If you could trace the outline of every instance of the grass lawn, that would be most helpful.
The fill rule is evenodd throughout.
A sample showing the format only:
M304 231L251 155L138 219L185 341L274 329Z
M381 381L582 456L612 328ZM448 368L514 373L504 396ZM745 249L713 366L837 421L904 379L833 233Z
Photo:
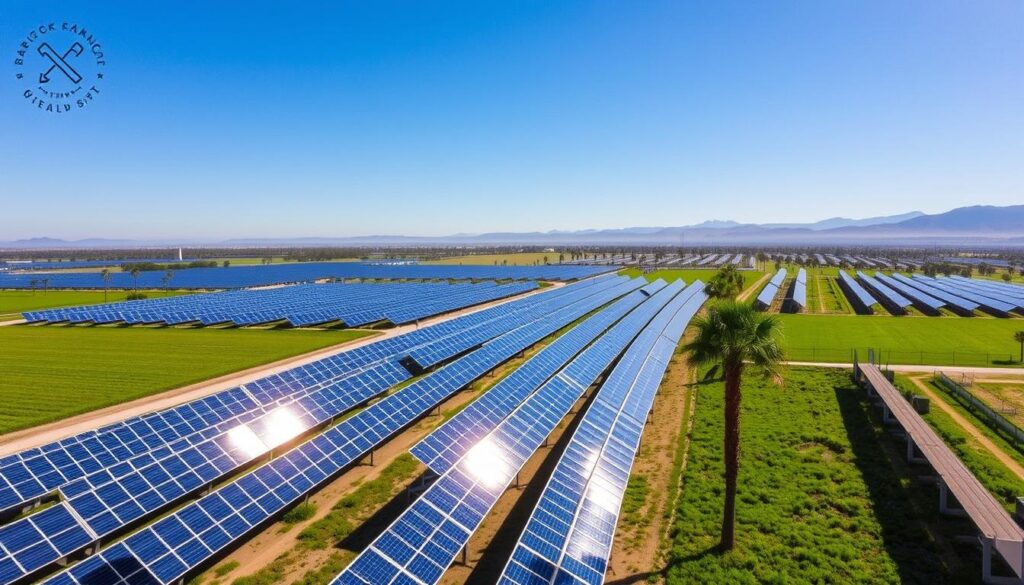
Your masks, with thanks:
M669 585L708 583L753 584L950 582L943 556L924 529L919 515L933 510L913 503L910 498L925 497L921 487L896 472L883 445L893 441L872 423L862 391L850 382L849 372L807 368L790 369L783 388L749 376L743 394L741 463L737 511L737 548L725 555L717 552L724 492L722 453L724 386L718 381L697 386L698 397L689 455L676 517L666 579Z
M21 290L2 290L0 294L0 320L20 318L20 312L60 307L104 303L104 291L72 291L60 290L43 292L39 291L34 292ZM161 291L144 290L149 299L187 294L187 291ZM119 290L111 290L107 295L108 302L116 302L125 300L126 295L133 291Z
M466 265L502 265L504 261L509 265L524 265L545 264L544 258L547 258L548 263L557 264L559 259L559 251L542 253L517 253L485 255L487 254L458 256L426 262L423 264ZM569 260L569 254L565 252L565 258Z
M640 270L633 268L621 271L620 274L628 275L632 277L643 276L652 281L661 278L669 282L680 278L689 284L698 279L707 284L710 279L717 271L717 269L669 269L653 271L647 274L643 274ZM750 287L762 277L764 273L752 270L739 271L743 275L744 281L744 290Z
M881 350L880 359L881 363L940 365L1019 365L1019 344L1013 341L1013 332L1024 329L1024 321L1014 319L866 316L842 315L788 315L777 315L783 326L784 342L791 360L851 362L853 349L857 349L863 358L868 347Z
M15 326L0 328L0 401L0 434L116 404L368 335L365 330L308 331L295 330L263 331L231 329L188 329L40 327Z

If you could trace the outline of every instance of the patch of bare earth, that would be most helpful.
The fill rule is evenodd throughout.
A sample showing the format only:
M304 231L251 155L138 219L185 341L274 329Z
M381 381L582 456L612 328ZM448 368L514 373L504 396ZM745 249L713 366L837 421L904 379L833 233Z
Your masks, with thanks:
M631 472L631 483L618 522L606 579L608 583L660 582L677 489L681 469L674 463L686 447L685 435L689 432L692 372L681 353L677 353L671 361L658 393Z

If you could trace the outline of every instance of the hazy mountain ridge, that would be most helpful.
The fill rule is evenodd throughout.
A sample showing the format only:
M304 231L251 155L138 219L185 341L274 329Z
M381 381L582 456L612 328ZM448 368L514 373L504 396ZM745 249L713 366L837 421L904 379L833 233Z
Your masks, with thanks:
M340 237L263 238L238 238L219 241L176 240L149 241L95 238L72 241L43 237L0 243L0 248L17 249L95 248L197 245L238 247L257 246L406 245L665 245L844 244L891 244L970 243L1004 245L1019 245L1024 239L1024 205L1009 206L973 206L954 209L944 213L928 215L917 211L903 214L859 219L833 218L805 224L746 224L725 220L711 220L693 225L672 227L636 227L571 231L553 230L545 232L501 232L431 237L391 235Z

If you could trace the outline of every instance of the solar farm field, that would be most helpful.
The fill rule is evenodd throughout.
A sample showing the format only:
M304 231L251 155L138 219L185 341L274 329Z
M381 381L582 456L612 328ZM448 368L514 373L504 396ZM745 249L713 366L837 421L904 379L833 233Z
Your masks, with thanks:
M69 291L63 290L40 292L34 292L22 290L5 290L0 292L0 321L20 318L20 312L52 308L105 303L103 291ZM143 292L149 298L161 298L185 294L183 291L160 291L148 290ZM106 298L111 302L124 301L129 291L113 290L108 293Z
M558 263L560 251L553 252L534 252L499 254L488 254L456 256L425 262L423 264L457 265L501 265L526 266L549 263L554 264Z
M977 568L959 566L963 574L950 574L943 556L949 551L920 544L930 539L925 522L933 518L932 492L904 483L890 462L889 438L871 425L870 407L845 371L793 368L787 374L784 388L753 378L744 383L743 443L737 513L738 550L724 555L715 551L721 528L722 421L723 387L719 381L699 385L691 443L666 576L668 585L708 583L916 583L970 582Z
M373 333L359 330L303 331L203 330L125 328L27 327L0 327L0 392L5 406L0 412L0 434L139 398L255 366L363 337Z
M631 268L622 271L621 273L630 276L643 276L649 280L653 281L659 278L667 280L681 279L687 282L691 282L695 280L700 280L705 283L718 272L718 269L673 269L657 270L644 274L639 269ZM765 274L762 272L751 270L738 271L744 277L744 289L748 288L758 281Z
M1019 365L1019 344L1013 340L1014 332L1024 329L1021 321L984 318L925 318L859 317L851 315L793 315L783 314L778 316L784 327L783 339L790 361L851 362L853 350L860 350L862 357L867 347L884 351L880 359L890 363L936 365Z

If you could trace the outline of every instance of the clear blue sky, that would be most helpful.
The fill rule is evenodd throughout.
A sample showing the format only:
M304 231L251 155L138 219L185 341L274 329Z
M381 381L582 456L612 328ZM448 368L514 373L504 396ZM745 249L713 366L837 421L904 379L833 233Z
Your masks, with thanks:
M1017 0L965 1L704 2L666 1L351 2L224 3L216 2L50 2L5 0L0 19L0 129L0 241L26 237L220 238L257 236L434 235L465 232L683 225L710 219L801 221L839 215L859 217L919 209L930 213L973 203L1024 203L1024 3ZM41 22L78 20L100 36L109 60L103 95L90 107L59 118L34 111L14 83L14 52L22 36Z

